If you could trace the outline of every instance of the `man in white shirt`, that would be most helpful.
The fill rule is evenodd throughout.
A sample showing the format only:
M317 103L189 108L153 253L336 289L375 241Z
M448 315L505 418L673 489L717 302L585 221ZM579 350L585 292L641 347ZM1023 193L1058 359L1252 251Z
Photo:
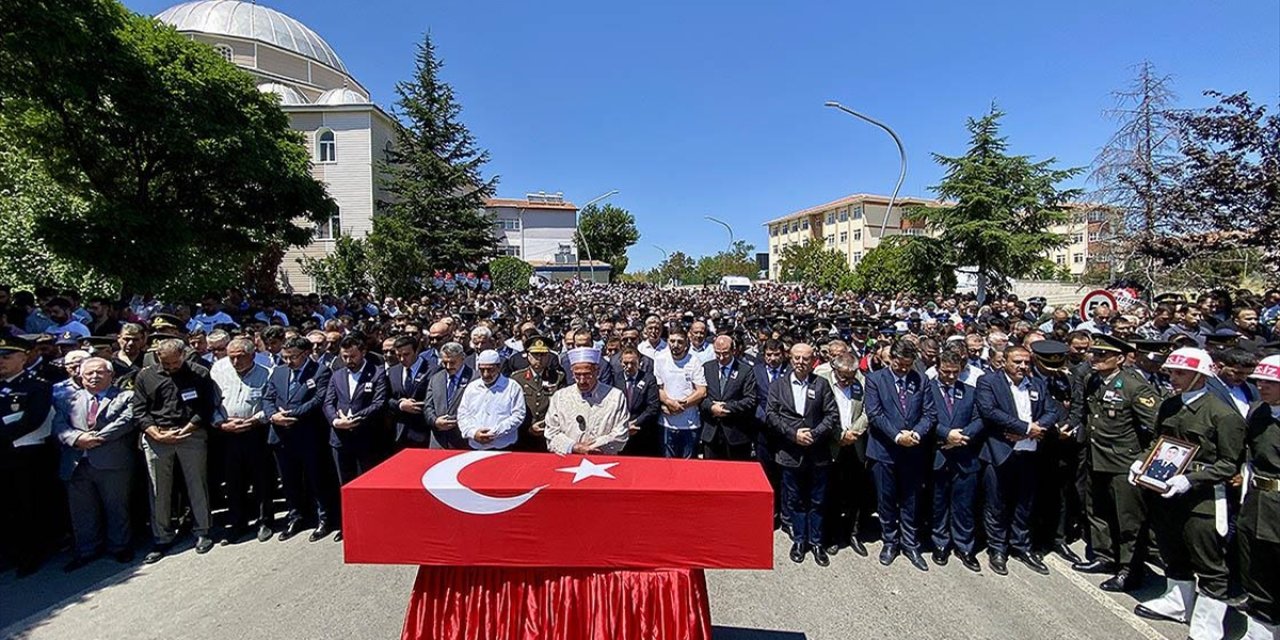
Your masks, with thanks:
M45 313L53 324L45 329L44 333L59 336L66 333L71 333L77 339L91 335L90 331L86 325L71 316L72 305L69 300L62 298L54 298L45 304Z
M704 364L716 359L712 343L707 341L708 329L707 324L701 321L695 321L690 326L688 331L689 343L690 343L689 350L700 362Z
M662 339L662 327L661 322L657 316L649 316L645 322L643 331L644 339L637 347L641 354L655 360L658 354L666 352L669 347L668 341Z
M230 315L219 309L217 296L213 294L205 294L201 304L201 312L193 317L187 326L188 332L194 332L198 326L206 335L210 334L221 325L239 326Z
M462 436L467 439L472 449L509 449L515 444L518 436L518 428L525 416L526 408L523 392L520 386L501 374L502 360L496 351L489 349L480 353L476 359L476 367L480 376L465 387L457 415L458 427Z
M270 374L269 369L255 362L255 345L252 339L241 336L228 342L226 357L215 362L210 369L210 376L219 389L219 401L215 410L213 423L223 441L223 458L230 523L221 544L237 543L247 532L249 520L254 519L258 527L258 541L265 542L273 536L272 521L274 514L271 501L274 485L274 468L268 444L268 429L262 406L265 390Z
M661 424L663 428L664 457L693 458L700 433L701 424L698 407L706 392L706 380L702 363L689 352L687 335L680 328L670 332L666 341L667 349L655 359L655 377L659 386L659 399L662 406Z

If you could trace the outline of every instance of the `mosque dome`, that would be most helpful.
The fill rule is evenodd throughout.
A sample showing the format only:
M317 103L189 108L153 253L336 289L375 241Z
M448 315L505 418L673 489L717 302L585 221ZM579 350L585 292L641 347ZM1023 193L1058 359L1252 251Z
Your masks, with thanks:
M347 74L345 66L327 42L312 30L293 18L265 6L237 0L197 0L176 5L155 16L160 21L175 27L178 31L230 36L262 42L297 54Z
M291 86L279 83L269 82L257 85L257 88L264 93L271 93L279 96L281 105L304 105L309 103L305 95L297 89Z
M315 104L326 105L363 104L369 104L369 100L364 96L357 92L344 87L343 88L333 89L324 92L316 99Z

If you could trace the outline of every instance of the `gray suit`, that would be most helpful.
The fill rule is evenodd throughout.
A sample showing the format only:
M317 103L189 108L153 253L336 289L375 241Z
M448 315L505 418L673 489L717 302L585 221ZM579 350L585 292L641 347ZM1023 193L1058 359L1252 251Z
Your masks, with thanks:
M438 429L436 421L440 416L449 416L456 419L463 391L469 382L475 377L471 368L464 364L459 372L460 376L451 398L448 397L449 375L448 370L440 369L433 374L427 385L419 385L414 398L424 401L424 419L441 448L450 449L469 449L466 439L462 437L458 428L447 430Z
M83 389L78 389L58 403L54 421L54 435L62 446L60 476L66 483L75 541L75 552L79 557L95 554L102 543L104 514L106 523L105 536L109 553L129 548L130 538L129 494L134 453L130 445L136 445L135 429L132 404L132 392L110 387L101 393L96 421L89 425L89 410L93 394ZM74 447L77 437L93 432L107 441L93 449L83 450Z

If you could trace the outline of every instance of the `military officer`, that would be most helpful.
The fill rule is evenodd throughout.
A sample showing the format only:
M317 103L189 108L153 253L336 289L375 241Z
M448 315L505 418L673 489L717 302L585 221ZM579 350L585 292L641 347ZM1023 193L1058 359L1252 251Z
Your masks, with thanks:
M1160 395L1136 370L1121 366L1127 355L1135 350L1133 346L1114 336L1097 335L1092 346L1092 373L1085 381L1071 412L1072 429L1087 429L1089 435L1087 511L1094 559L1073 564L1073 569L1087 573L1113 573L1100 587L1107 591L1130 591L1140 586L1142 562L1136 551L1146 514L1140 490L1127 481L1127 468L1150 444Z
M1167 357L1174 347L1172 342L1160 340L1138 340L1133 343L1136 350L1133 356L1133 366L1140 374L1160 395L1162 400L1171 396L1175 393L1168 376L1161 369Z
M1198 447L1185 472L1169 479L1163 494L1148 490L1145 496L1168 582L1164 595L1137 605L1135 613L1144 617L1192 623L1190 636L1198 640L1222 638L1229 579L1226 559L1227 509L1225 489L1237 470L1243 455L1245 425L1240 413L1206 390L1206 380L1214 375L1210 353L1198 348L1190 347L1174 350L1163 365L1179 395L1168 398L1159 407L1156 422L1156 435L1187 441ZM1130 467L1130 482L1135 482L1144 460L1139 459Z
M1070 424L1059 424L1053 432L1045 437L1039 454L1047 472L1040 483L1037 505L1035 541L1053 551L1071 563L1081 562L1080 558L1069 546L1070 541L1083 537L1086 527L1083 506L1083 483L1078 481L1083 455L1081 433L1074 430ZM1088 365L1083 361L1073 364L1068 361L1069 349L1067 344L1054 340L1038 340L1031 345L1033 361L1032 375L1044 379L1051 399L1062 408L1060 415L1067 415L1071 407L1076 367Z
M25 369L32 342L23 338L0 335L0 488L0 512L5 514L7 524L0 528L0 555L16 566L18 576L23 577L34 572L43 561L46 551L42 537L44 526L39 501L44 492L43 484L46 480L41 467L44 461L45 444L51 433L51 422L47 420L52 407L52 391L50 385Z
M529 366L515 371L511 375L511 379L519 385L524 393L526 408L525 424L521 426L515 450L547 452L547 443L544 435L546 414L550 405L552 395L564 386L565 376L564 372L557 368L551 368L551 340L542 336L534 336L524 341L526 357Z
M1245 608L1248 619L1245 640L1272 640L1280 636L1280 609L1276 599L1280 594L1280 355L1272 355L1262 360L1250 376L1258 385L1260 401L1255 404L1246 423L1246 455L1250 473L1244 500L1237 523L1241 580L1247 598Z

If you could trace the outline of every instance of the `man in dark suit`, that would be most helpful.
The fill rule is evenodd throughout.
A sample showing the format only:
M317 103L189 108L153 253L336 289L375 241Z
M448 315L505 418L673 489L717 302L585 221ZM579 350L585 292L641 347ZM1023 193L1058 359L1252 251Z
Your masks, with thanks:
M814 357L813 347L799 342L791 348L791 374L777 379L769 387L766 423L775 436L776 449L775 460L781 467L785 509L790 517L794 543L789 556L793 562L802 563L806 553L811 551L818 566L827 566L830 561L822 543L823 525L822 519L829 469L832 459L831 444L833 435L839 431L839 410L830 386L826 380L812 373Z
M609 358L610 366L614 372L618 372L622 370L622 364L621 362L623 351L628 348L637 349L641 338L640 329L635 327L629 327L623 330L619 339L620 344L620 348L618 352ZM654 362L651 358L637 351L640 357L640 372L652 373L654 369Z
M407 335L402 335L395 339L393 347L397 362L387 369L388 387L388 409L393 422L394 445L396 450L407 448L427 448L430 444L430 431L423 416L425 401L416 398L418 387L426 384L432 372L429 362L420 356L417 338Z
M1030 375L1031 353L1025 347L1013 346L1006 350L1003 371L981 376L976 387L978 409L983 422L984 446L979 456L987 466L983 474L986 499L985 523L988 539L990 566L997 575L1007 575L1007 560L1010 553L1038 574L1048 574L1048 569L1031 548L1030 524L1038 478L1036 450L1041 440L1052 432L1062 418L1059 407L1050 397L1044 381Z
M979 572L981 567L975 556L975 509L979 476L982 423L976 408L974 388L959 381L959 375L966 366L965 357L957 351L945 350L938 355L937 379L928 382L936 412L936 423L933 436L938 444L933 461L933 561L940 566L945 565L949 553L954 550L962 564L971 571Z
M1206 379L1206 390L1230 407L1234 408L1244 416L1248 414L1248 408L1259 399L1256 385L1248 379L1258 364L1260 356L1237 346L1216 352L1210 351L1218 370L1218 375Z
M340 519L338 484L335 469L328 450L329 427L323 408L332 375L331 369L312 358L313 344L305 338L295 337L287 340L280 353L284 365L273 369L264 393L263 412L270 425L268 443L274 450L288 509L286 526L278 538L283 541L300 533L308 522L315 522L315 528L308 540L315 542L326 538Z
M760 462L773 489L775 530L780 527L789 532L790 522L782 508L781 468L776 463L773 453L775 449L773 432L767 425L767 408L770 386L774 380L786 378L790 373L790 367L787 361L786 351L782 342L774 339L768 339L763 344L761 350L762 356L758 358L753 370L757 387L756 430L756 457Z
M735 357L736 349L733 338L722 334L713 341L712 346L715 359L703 365L707 383L707 393L700 405L702 420L701 440L705 459L750 460L754 432L754 418L758 403L756 395L757 388L752 369L743 361Z
M913 343L901 339L891 346L889 366L867 375L865 408L869 425L868 457L875 461L872 469L876 484L878 512L882 527L883 546L879 561L888 567L900 552L919 570L928 571L916 535L917 527L916 518L920 487L923 483L928 443L925 438L934 426L935 409L927 381L915 368L918 351Z
M122 564L132 561L129 509L133 454L128 436L135 433L131 401L133 393L112 387L113 369L109 360L93 357L80 364L80 375L83 385L63 400L55 416L54 435L62 446L60 477L66 484L75 542L72 559L63 570L70 572L86 565L98 556L105 536L107 552Z
M441 369L432 376L426 385L419 385L415 398L424 401L423 410L424 420L441 449L470 449L458 430L457 411L461 401L463 391L474 377L474 371L464 364L465 352L461 343L451 342L441 346L440 357Z
M366 355L364 342L360 337L348 336L340 343L340 358L344 366L333 373L324 404L324 414L331 427L330 441L340 482L345 484L371 469L382 461L386 448L379 438L383 431L381 421L386 404L388 392L386 376ZM340 539L341 531L334 538Z
M614 378L614 386L622 390L627 403L630 419L629 436L622 454L658 457L662 455L660 414L661 408L657 382L651 370L642 369L645 357L633 346L623 348L620 352L619 368Z

